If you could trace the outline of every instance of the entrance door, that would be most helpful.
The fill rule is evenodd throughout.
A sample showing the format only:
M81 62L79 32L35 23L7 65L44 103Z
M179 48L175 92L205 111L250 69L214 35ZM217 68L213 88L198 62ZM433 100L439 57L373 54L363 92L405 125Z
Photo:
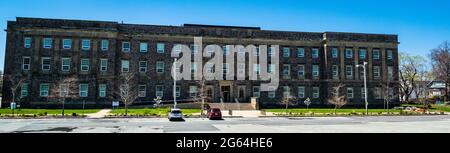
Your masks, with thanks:
M230 86L222 86L221 89L222 94L222 98L224 102L230 102Z

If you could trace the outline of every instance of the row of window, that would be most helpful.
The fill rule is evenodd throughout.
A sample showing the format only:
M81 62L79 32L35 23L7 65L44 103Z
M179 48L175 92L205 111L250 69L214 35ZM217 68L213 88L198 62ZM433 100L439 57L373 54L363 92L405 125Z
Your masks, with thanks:
M91 50L91 39L82 39L81 44L81 50ZM53 38L43 38L43 48L49 49L52 48ZM72 39L64 39L62 45L63 49L72 49ZM131 48L131 42L122 42L122 52L130 52ZM139 51L144 53L148 51L148 43L144 42L139 42ZM165 53L165 43L156 43L156 49L157 53ZM109 40L101 40L101 50L106 52L109 48ZM311 58L319 58L319 48L311 48ZM283 57L291 57L291 50L287 47L283 47L282 52ZM380 49L372 49L372 55L373 59L380 59ZM32 43L31 37L26 37L24 40L24 48L30 48ZM350 59L353 58L353 49L347 48L345 51L345 57ZM359 59L366 59L367 49L359 49ZM305 48L297 48L297 57L305 57ZM338 58L338 48L331 48L331 58ZM198 46L192 43L191 47L192 54L196 54L198 51ZM393 54L392 50L387 50L387 60L393 60ZM224 55L229 55L229 50L227 46L223 46L223 51ZM271 58L274 54L272 47L268 47L268 54ZM176 43L175 48L175 52L181 52L181 45ZM254 53L255 56L259 56L259 48L255 48ZM213 52L213 48L210 47L206 49L209 52ZM241 52L243 51L243 47L237 51Z

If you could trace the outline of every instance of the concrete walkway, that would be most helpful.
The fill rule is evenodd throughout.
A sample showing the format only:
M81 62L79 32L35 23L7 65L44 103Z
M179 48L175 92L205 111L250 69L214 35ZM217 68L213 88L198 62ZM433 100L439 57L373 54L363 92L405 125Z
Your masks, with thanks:
M110 109L103 109L101 110L96 113L90 114L86 114L87 118L103 118L112 110Z

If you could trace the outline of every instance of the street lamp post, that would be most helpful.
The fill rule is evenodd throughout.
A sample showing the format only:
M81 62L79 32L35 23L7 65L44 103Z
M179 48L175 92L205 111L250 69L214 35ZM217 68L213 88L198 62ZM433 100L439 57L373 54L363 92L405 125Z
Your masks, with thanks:
M174 79L173 86L173 91L174 105L174 109L175 109L177 104L176 99L176 64L177 60L175 57L173 65L173 81Z
M364 62L363 65L357 65L357 67L362 67L364 72L363 75L364 73L364 87L365 95L364 93L365 99L365 114L368 115L368 108L367 93L367 79L366 70L367 62Z

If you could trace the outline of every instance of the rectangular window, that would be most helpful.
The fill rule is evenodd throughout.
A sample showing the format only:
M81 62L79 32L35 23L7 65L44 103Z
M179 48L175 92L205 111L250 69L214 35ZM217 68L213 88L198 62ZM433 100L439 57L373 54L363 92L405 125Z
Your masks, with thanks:
M304 50L305 52L304 48L297 48L297 57L302 58L304 57Z
M175 95L176 97L180 97L181 93L180 95L181 91L180 93L181 89L181 87L180 86L176 86L176 90L175 93L176 91Z
M23 83L21 86L21 88L20 97L24 97L28 96L28 83Z
M197 96L198 88L197 86L189 86L189 93L190 97L196 97Z
M223 63L223 74L229 74L229 63Z
M68 97L69 95L69 85L67 84L60 84L59 88L60 92L59 90L59 96L62 97Z
M157 53L164 53L165 51L165 44L163 43L157 43Z
M88 84L80 84L79 87L79 96L82 97L87 97L88 95Z
M24 40L24 48L30 48L31 46L31 41L32 43L31 37L25 37Z
M191 68L190 66L191 74L191 75L194 74L198 73L197 72L197 63L195 62L191 62Z
M253 86L253 97L259 98L260 96L260 87L258 86Z
M102 40L101 43L101 50L104 51L108 51L109 49L109 40Z
M382 92L380 87L375 87L373 91L374 93L374 98L377 99L382 99Z
M376 78L380 78L381 74L380 76L380 66L373 66L373 77Z
M276 94L276 90L275 87L269 87L268 96L268 98L275 98Z
M175 44L173 48L174 52L177 54L181 53L182 51L182 45L180 44ZM211 50L212 53L212 47L210 47ZM210 54L211 56L211 53L209 52ZM210 51L209 49L208 52L209 51Z
M130 67L129 66L129 60L122 60L121 63L121 68L122 72L129 72Z
M229 55L229 47L227 46L223 46L223 54L225 55ZM196 55L196 52L195 53Z
M145 53L148 51L148 43L140 43L140 52Z
M319 77L319 65L312 65L312 76L315 77Z
M22 69L25 70L30 70L30 68L31 58L29 57L23 57Z
M317 99L318 97L319 99L320 93L319 87L313 87L312 90L313 94L313 98Z
M45 83L44 84L40 84L40 96L43 97L47 97L49 94L49 84Z
M388 89L388 98L390 99L394 98L394 88L390 87Z
M107 71L108 59L100 59L100 71L102 72L106 72Z
M332 48L331 54L332 56L332 58L338 58L338 49L336 48Z
M51 49L52 47L52 38L44 38L43 41L43 48L47 49Z
M71 49L72 43L72 39L63 39L63 49Z
M82 42L82 50L89 50L90 49L91 41L88 39L83 39Z
M393 58L393 54L392 50L387 50L387 58L388 60L392 60Z
M162 61L157 61L156 64L157 73L163 73L164 71L164 62Z
M353 66L351 65L347 65L346 68L346 78L349 79L353 79Z
M353 50L349 48L348 47L345 51L346 58L350 59L353 58Z
M305 66L303 65L298 65L298 76L302 78L304 78L305 74Z
M130 50L130 46L131 48L130 42L122 42L122 51L125 52L129 52Z
M269 64L268 70L268 74L269 73L273 74L275 70L275 64Z
M284 64L283 67L283 76L285 77L289 77L290 75L290 70L291 72L290 68L291 68L289 64Z
M147 72L147 61L139 61L139 71L140 73L144 73Z
M157 85L156 88L156 97L158 97L162 98L164 94L162 93L164 93L163 90L163 86L161 85Z
M99 84L99 97L106 97L106 84Z
M255 74L259 75L260 73L260 65L258 64L253 64L253 70L255 73Z
M337 78L339 74L339 70L338 65L332 65L332 74L333 78Z
M71 58L62 58L61 61L61 71L67 72L70 71Z
M259 56L260 55L260 51L259 47L255 47L254 52L254 56Z
M312 48L312 58L318 58L319 56L319 49L317 48Z
M298 98L305 98L305 87L303 86L299 86L298 89Z
M283 57L289 57L290 55L290 48L284 47L283 50Z
M365 88L363 86L361 89L361 99L365 99Z
M354 97L354 95L353 88L349 87L348 89L347 87L347 98L349 99L353 99Z
M49 57L42 57L42 70L46 71L50 70L51 66L50 67L51 63L51 58Z
M361 59L365 59L366 57L366 49L360 49L359 52L359 58Z
M90 64L89 59L81 59L81 71L89 71L90 67Z
M373 59L379 59L380 57L380 50L376 49L374 49L372 55L373 53Z
M390 80L392 80L394 76L393 73L393 67L392 66L388 66L387 68L388 78Z
M290 87L288 86L283 86L283 96L286 97L290 97L291 96L290 91Z
M138 97L146 97L146 85L138 85Z
M273 47L268 47L268 56L270 57L274 57L275 55Z

